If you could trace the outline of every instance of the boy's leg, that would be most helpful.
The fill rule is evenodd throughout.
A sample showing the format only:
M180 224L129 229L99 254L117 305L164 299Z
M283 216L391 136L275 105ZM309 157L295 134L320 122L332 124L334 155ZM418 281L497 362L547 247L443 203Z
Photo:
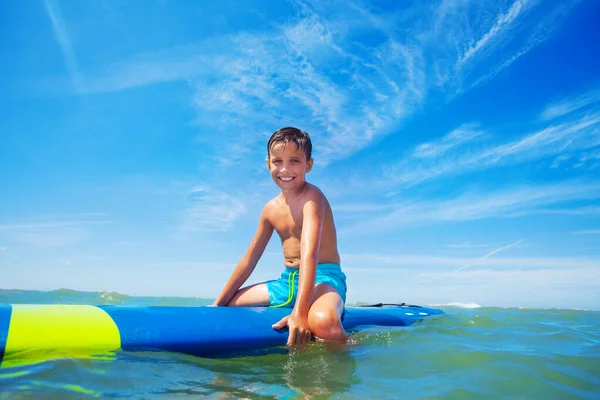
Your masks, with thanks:
M260 283L258 284L252 285L239 290L230 301L227 306L269 306L270 302L269 295L267 287L265 283Z
M331 285L324 283L320 283L315 286L314 299L313 303L310 309L308 321L310 329L314 336L327 341L346 342L348 338L340 320L344 310L344 303L340 294Z

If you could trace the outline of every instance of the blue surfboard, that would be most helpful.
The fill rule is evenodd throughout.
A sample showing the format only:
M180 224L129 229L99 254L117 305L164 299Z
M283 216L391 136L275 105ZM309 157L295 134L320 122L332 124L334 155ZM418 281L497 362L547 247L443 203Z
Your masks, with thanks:
M123 350L127 351L150 350L171 351L206 357L217 357L286 345L288 332L274 330L271 325L290 313L290 309L259 307L224 307L202 306L191 307L169 306L124 306L54 305L6 304L0 306L0 358L15 358L32 350L57 351L104 351ZM443 315L443 310L414 306L391 306L347 307L343 321L344 329L353 331L372 326L408 326L428 318Z

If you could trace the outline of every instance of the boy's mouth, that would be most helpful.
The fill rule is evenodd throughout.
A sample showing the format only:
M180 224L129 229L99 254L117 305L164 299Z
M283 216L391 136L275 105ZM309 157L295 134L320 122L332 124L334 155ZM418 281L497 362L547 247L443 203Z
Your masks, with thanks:
M278 177L278 179L285 182L289 182L295 179L295 177Z

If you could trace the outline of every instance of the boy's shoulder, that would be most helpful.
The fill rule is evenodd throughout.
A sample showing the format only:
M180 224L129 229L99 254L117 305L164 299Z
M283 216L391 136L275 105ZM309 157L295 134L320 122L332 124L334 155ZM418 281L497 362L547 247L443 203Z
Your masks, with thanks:
M325 195L323 193L320 189L320 188L315 185L307 183L306 184L307 186L306 191L306 195L307 199L325 199Z
M316 186L307 182L301 192L292 198L292 202L303 203L308 201L321 200L326 200L326 198L322 191ZM288 205L289 200L281 193L276 196L267 202L264 208L266 211L275 209Z

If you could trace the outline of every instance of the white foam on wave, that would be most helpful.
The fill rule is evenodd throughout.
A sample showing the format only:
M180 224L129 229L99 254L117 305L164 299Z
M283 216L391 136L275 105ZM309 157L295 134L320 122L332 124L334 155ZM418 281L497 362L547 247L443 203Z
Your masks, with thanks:
M465 308L470 309L481 308L482 306L478 304L474 303L468 303L450 302L452 303L442 304L433 304L428 306L433 307L450 307Z

